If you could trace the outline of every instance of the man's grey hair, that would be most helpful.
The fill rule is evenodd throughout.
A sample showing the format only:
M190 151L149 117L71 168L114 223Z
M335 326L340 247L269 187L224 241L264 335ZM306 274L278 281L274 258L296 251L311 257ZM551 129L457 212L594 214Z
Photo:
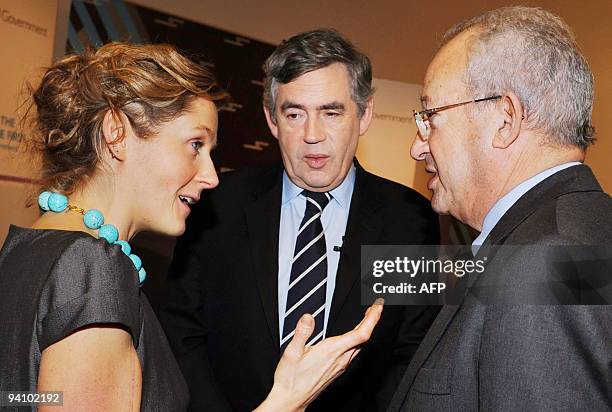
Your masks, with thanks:
M583 149L594 142L594 129L592 125L593 76L584 57L580 51L569 27L558 17L540 8L520 7L506 7L488 12L456 25L445 33L442 46L465 30L474 29L474 38L469 47L466 85L475 98L513 92L518 96L524 108L528 124L548 135L552 144L577 146Z
M274 122L275 120L275 113L277 89L279 83L286 84L300 76L309 72L326 67L334 63L344 63L349 75L352 100L357 104L359 118L365 113L368 101L373 96L371 63L368 57L359 51L336 31L332 29L317 29L298 34L281 43L265 62L263 68L265 75L263 101L265 106L269 111Z

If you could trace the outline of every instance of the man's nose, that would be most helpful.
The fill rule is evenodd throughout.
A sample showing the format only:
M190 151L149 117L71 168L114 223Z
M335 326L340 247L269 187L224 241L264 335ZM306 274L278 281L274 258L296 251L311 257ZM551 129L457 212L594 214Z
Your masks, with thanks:
M321 124L321 121L315 116L309 117L305 125L305 129L304 142L313 144L325 140L325 136L324 129Z

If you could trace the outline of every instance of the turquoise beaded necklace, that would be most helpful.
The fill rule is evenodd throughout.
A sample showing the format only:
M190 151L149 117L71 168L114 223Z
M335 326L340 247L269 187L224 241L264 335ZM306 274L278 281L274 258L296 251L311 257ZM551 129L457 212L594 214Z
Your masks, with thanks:
M95 209L86 210L69 204L68 199L65 195L59 193L47 191L43 191L38 198L39 207L45 212L50 211L57 213L63 212L67 210L77 212L83 215L83 221L86 227L93 230L98 230L98 238L104 238L108 243L119 245L121 249L132 261L138 273L140 284L143 283L146 277L146 272L143 266L140 257L131 253L131 245L126 241L118 239L119 235L117 228L111 224L104 224L104 216L99 210Z

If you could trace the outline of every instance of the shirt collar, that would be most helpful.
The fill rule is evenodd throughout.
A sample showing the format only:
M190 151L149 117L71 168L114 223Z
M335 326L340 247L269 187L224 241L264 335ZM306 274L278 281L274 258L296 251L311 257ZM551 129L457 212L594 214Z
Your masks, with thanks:
M352 165L347 174L347 175L341 184L329 192L333 198L332 201L336 201L342 208L349 208L356 176L356 170L354 165ZM296 198L302 193L303 189L293 183L285 171L283 173L283 184L281 205L282 206Z
M567 168L582 164L579 162L568 162L545 170L519 184L495 203L484 218L482 230L480 234L472 243L472 251L475 256L480 247L493 229L506 212L527 192L545 179L558 172Z

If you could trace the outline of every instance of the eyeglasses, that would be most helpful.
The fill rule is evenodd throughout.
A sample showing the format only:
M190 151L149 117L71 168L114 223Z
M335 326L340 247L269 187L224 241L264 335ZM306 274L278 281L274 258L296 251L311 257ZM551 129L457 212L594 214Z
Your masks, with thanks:
M478 99L463 102L435 108L423 110L418 112L415 110L413 110L413 114L417 126L418 132L422 140L425 141L428 139L431 129L429 123L429 119L432 114L464 105L474 103L491 100L498 99L502 97L501 95L494 96Z

